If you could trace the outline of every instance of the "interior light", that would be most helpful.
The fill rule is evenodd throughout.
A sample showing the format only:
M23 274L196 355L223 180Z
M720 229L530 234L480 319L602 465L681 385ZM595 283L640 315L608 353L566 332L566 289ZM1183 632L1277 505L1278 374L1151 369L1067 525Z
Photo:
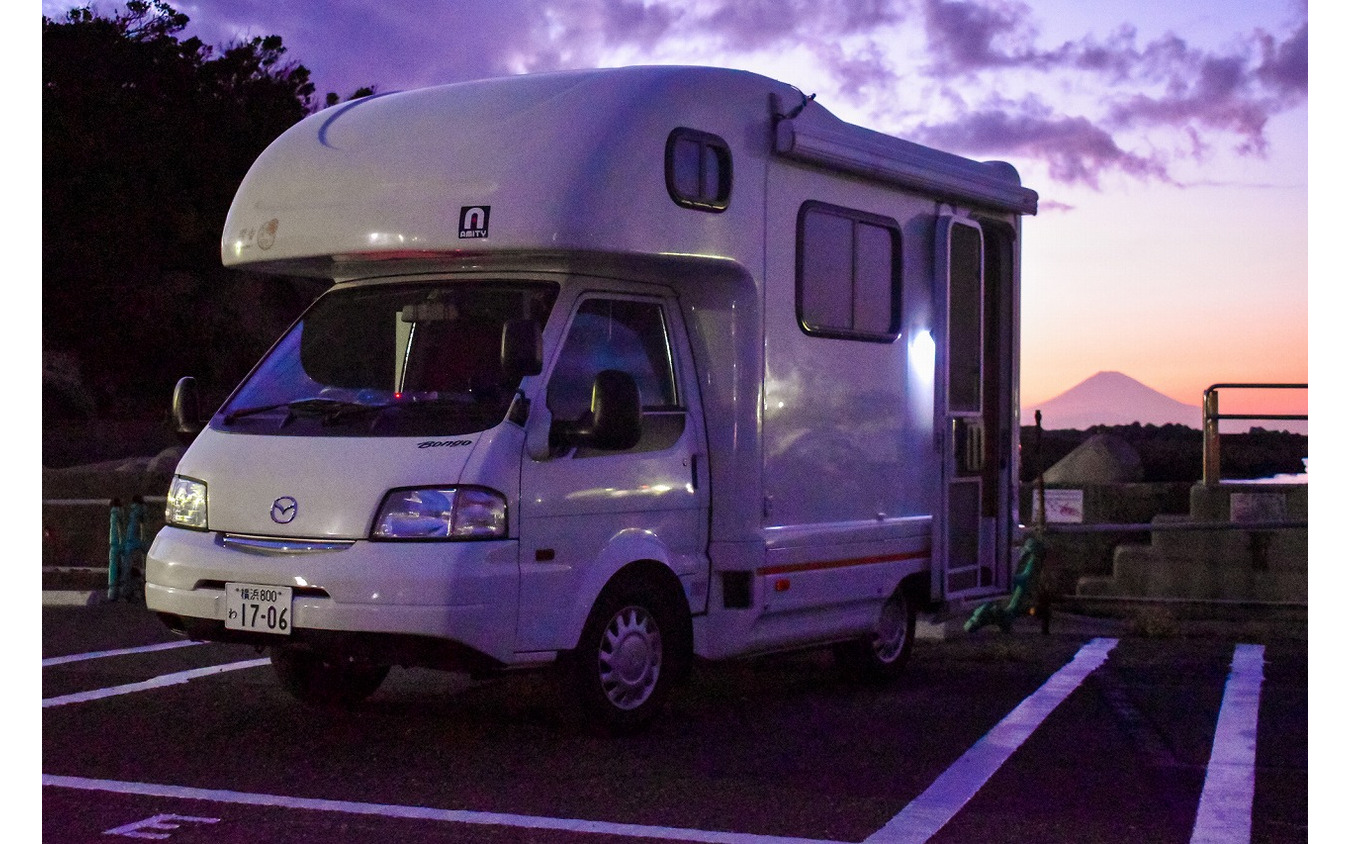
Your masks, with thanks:
M920 330L915 333L909 345L911 367L916 373L931 380L935 369L936 345L931 332L927 330Z

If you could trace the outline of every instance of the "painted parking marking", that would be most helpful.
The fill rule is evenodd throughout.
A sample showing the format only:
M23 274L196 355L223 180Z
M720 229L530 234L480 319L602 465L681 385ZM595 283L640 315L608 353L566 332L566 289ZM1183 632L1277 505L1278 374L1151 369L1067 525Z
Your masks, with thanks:
M80 661L109 657L146 653L203 644L204 642L188 640L178 640L146 646L125 648L47 658L42 661L42 666L46 667Z
M923 792L880 830L867 838L863 844L918 844L929 840L965 805L1061 702L1080 685L1086 677L1103 663L1118 640L1098 637L1084 645L1070 662L1053 675L974 745Z
M1056 672L946 770L919 796L882 828L865 840L864 844L892 844L926 842L945 826L969 801L1054 710L1105 661L1119 640L1099 637L1085 644L1070 662ZM716 844L843 844L817 839L544 817L505 813L354 802L49 775L43 774L43 786L214 802L537 830L546 830ZM1255 752L1265 648L1243 644L1235 648L1215 731L1215 738L1191 840L1192 844L1219 842L1250 842L1255 775ZM44 708L168 686L219 673L261 666L270 660L257 659L166 675L142 682L43 700Z
M572 832L707 844L841 844L845 843L803 838L650 826L576 819L561 819L504 813L441 809L390 804L378 804L264 794L50 775L43 774L43 786L110 792L120 794L292 809L527 829Z
M126 837L152 839L169 839L171 831L180 829L183 822L199 824L210 824L219 823L221 819L171 814L158 814L152 817L104 831L102 835L114 835Z
M1263 682L1264 646L1239 644L1235 649L1219 713L1212 750L1191 840L1192 844L1230 844L1250 841L1255 778L1255 757L1260 695Z
M262 658L163 675L144 681L106 688L43 699L42 704L44 708L87 702L115 696L156 689L188 682L195 679L225 672L256 667L270 663L270 659Z
M49 775L43 774L43 785L139 795L448 822L599 834L710 844L843 844L816 839L664 827L488 812L353 802ZM1046 716L1104 662L1117 639L1095 639L1083 646L1071 662L1059 670L960 758L921 795L879 831L866 839L865 844L926 841L948 822L1040 724ZM162 676L151 681L44 700L44 707L89 700L185 682L196 677L266 664L267 658Z

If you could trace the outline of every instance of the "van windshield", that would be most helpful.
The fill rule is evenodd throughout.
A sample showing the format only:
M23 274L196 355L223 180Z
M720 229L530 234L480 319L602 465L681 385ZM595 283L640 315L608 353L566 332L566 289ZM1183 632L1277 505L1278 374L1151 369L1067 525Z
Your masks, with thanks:
M542 327L558 294L556 284L488 281L387 284L335 290L317 300L275 347L211 421L214 428L231 432L312 436L431 436L464 434L489 429L502 421L518 387L518 380L505 376L501 362L503 324L511 320L530 319Z

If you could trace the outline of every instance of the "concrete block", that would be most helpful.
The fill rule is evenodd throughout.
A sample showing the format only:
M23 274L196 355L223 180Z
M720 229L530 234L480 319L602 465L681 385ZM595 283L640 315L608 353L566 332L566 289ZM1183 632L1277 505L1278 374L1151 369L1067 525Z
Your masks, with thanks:
M921 615L916 619L915 634L916 639L943 641L965 636L964 625L968 615L939 618Z

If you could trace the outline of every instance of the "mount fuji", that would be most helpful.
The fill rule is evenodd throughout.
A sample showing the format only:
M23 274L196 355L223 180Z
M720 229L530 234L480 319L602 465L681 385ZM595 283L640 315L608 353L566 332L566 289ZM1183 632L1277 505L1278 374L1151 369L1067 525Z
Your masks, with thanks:
M1128 425L1137 422L1143 425L1178 424L1197 429L1202 428L1202 408L1198 405L1189 405L1167 396L1120 372L1108 371L1097 373L1061 394L1043 402L1022 405L1021 416L1022 425L1034 425L1035 411L1040 410L1042 414L1042 426L1048 430L1084 430L1095 425Z

